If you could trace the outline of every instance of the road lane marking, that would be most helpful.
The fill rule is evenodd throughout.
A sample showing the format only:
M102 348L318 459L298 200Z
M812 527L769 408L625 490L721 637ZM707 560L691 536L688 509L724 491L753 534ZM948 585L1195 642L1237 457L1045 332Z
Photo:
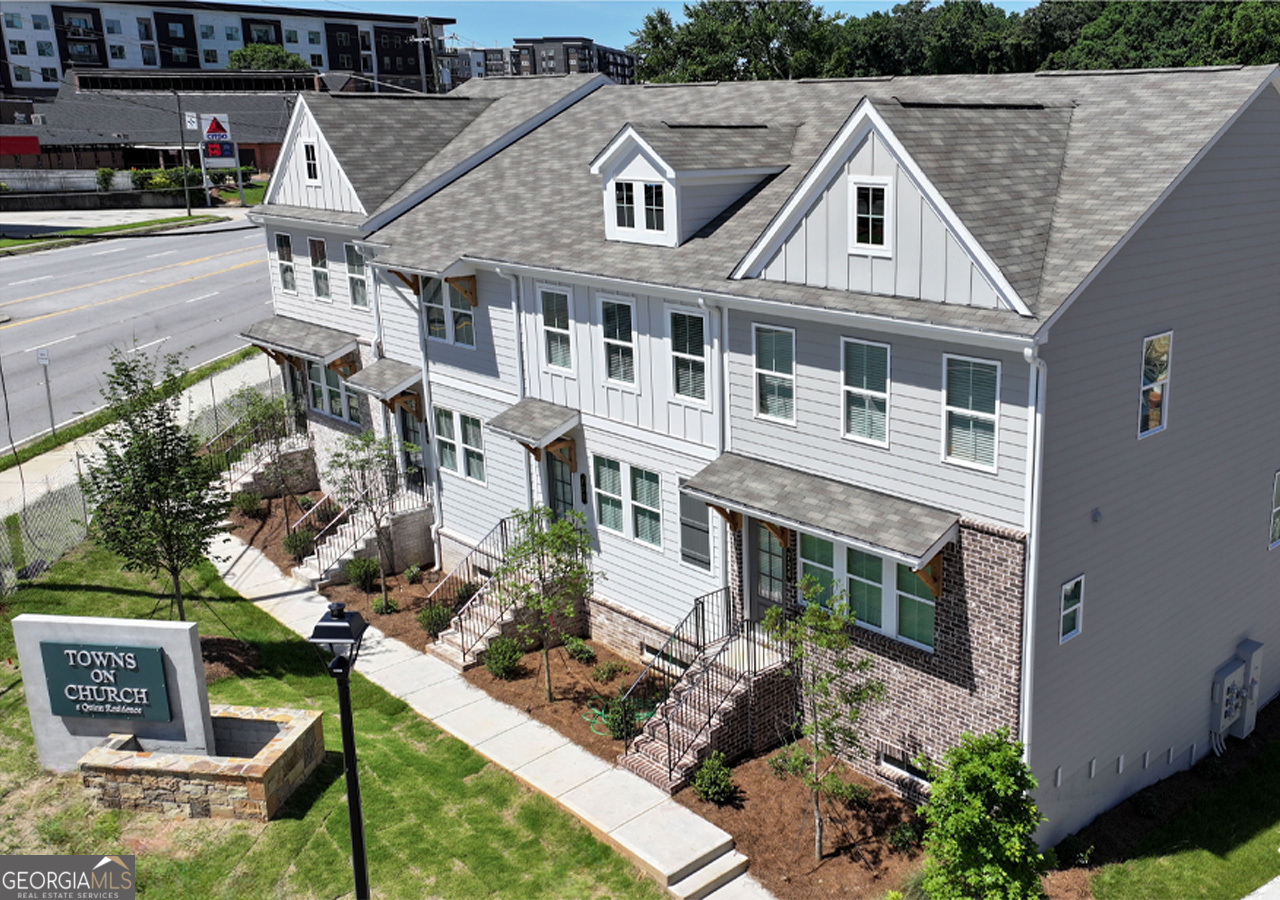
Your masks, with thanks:
M151 287L128 294L89 303L74 307L0 325L0 331L56 317L122 300L128 299L178 285L185 284L205 278L220 276L240 268L260 263L260 260L252 260L236 264L225 269L196 276L169 283Z
M147 255L146 258L154 258L166 256L171 255L177 252L177 250L172 249L170 250L161 252Z
M51 296L61 293L97 286L169 269L187 266L231 255L249 252L256 248L241 248L208 256L131 273L85 284L72 286L8 301L0 302L0 307L10 306L19 303Z
M27 353L33 352L38 349L46 348L52 346L71 340L79 335L71 335L57 340L44 343L27 349L22 352Z
M129 353L133 353L147 348L164 342L170 339L172 336L167 336L142 345L135 346L125 351Z
M27 284L45 280L53 278L53 275L46 275L8 283L12 286Z
M221 291L215 291L210 293L199 296L186 301L186 303L192 303L218 295Z
M98 256L121 252L132 248L125 246L99 251L90 255Z

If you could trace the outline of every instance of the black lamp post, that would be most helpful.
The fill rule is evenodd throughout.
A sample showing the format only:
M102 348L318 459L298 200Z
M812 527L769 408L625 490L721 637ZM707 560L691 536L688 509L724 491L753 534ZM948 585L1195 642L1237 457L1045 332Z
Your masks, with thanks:
M359 789L349 684L349 675L356 662L363 634L368 626L359 613L345 611L345 603L335 602L329 605L329 611L315 626L309 642L328 650L332 657L327 669L337 682L350 825L355 892L355 900L369 900L370 896L360 795Z

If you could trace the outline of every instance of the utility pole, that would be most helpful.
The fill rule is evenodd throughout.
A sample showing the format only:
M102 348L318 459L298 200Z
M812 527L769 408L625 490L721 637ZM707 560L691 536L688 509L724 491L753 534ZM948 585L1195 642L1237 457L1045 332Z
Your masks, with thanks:
M187 216L191 217L191 208L190 195L187 184L187 171L185 129L185 120L179 94L175 87L172 91L177 107L177 114L181 151L181 158L180 163L182 168L181 181Z

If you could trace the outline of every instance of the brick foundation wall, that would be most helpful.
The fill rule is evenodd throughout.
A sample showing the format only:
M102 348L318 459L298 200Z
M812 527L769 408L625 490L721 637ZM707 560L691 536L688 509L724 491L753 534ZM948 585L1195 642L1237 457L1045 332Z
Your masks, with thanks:
M594 596L587 603L587 627L592 638L626 659L639 661L645 658L642 646L658 649L662 647L671 635L671 628L620 606Z

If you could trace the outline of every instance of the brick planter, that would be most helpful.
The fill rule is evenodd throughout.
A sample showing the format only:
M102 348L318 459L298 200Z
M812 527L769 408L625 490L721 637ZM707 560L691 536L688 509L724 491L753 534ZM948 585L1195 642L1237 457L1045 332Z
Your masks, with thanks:
M273 817L288 797L305 781L325 756L320 711L215 705L211 706L217 750L224 755L210 756L144 752L132 734L114 734L79 760L83 783L95 801L107 808L155 811L178 817L201 818L231 818L266 821Z

